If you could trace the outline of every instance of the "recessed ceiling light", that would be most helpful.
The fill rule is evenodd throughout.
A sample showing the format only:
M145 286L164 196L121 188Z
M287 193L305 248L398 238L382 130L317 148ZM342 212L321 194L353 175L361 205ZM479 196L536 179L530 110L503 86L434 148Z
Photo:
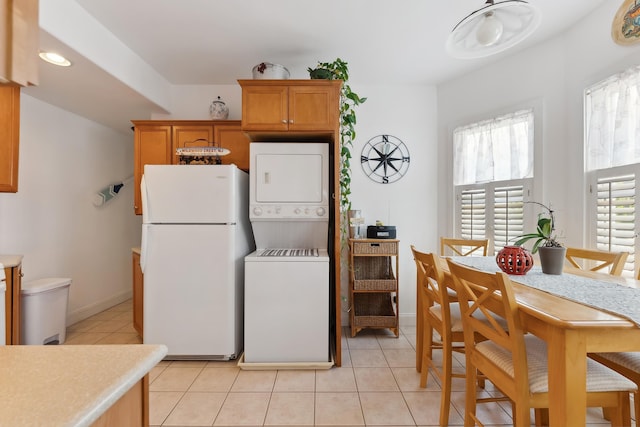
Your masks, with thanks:
M41 59L52 64L65 67L70 66L71 62L63 56L53 52L40 52L39 55Z

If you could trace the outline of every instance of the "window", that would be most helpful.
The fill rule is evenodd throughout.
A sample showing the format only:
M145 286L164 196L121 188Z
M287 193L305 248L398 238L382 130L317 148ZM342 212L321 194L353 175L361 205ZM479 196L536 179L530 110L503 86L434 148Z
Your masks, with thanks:
M636 186L636 176L640 175L640 67L634 67L597 83L585 91L585 159L587 176L589 183L589 217L588 232L590 246L609 251L626 251L630 253L622 275L633 276L637 266L635 255L638 249L637 228L635 213L638 196Z
M506 245L513 244L513 239L524 232L524 197L530 193L533 179L533 110L524 110L457 128L453 132L454 146L454 183L456 195L456 234L464 238L489 238L490 242L489 250L496 253Z

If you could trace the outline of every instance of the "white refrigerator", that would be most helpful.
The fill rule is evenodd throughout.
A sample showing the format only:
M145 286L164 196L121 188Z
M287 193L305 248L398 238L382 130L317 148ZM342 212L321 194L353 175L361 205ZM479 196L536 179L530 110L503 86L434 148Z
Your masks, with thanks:
M140 261L144 279L143 310L143 343L148 344L165 344L168 348L167 359L229 360L240 356L243 344L244 259L255 247L248 216L248 202L249 176L234 165L145 165L141 186L143 214L141 253Z

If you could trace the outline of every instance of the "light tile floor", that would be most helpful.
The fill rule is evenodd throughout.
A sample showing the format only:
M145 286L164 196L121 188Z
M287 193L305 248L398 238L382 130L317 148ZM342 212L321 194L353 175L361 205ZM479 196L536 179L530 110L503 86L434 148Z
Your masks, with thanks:
M363 330L353 339L346 327L342 339L343 367L326 370L287 370L253 371L240 370L234 361L225 362L189 361L162 361L150 372L150 425L155 426L375 426L438 426L440 390L439 383L430 375L426 389L419 388L419 374L415 368L415 327L403 327L398 338L386 330ZM65 345L80 344L136 344L142 342L132 326L132 302L127 301L68 328ZM511 426L510 404L492 403L478 406L478 417L488 426ZM463 424L464 392L464 379L454 379L450 425L458 426ZM587 410L589 426L609 426L597 408ZM458 356L456 370L463 370L463 359ZM489 383L483 393L494 393Z

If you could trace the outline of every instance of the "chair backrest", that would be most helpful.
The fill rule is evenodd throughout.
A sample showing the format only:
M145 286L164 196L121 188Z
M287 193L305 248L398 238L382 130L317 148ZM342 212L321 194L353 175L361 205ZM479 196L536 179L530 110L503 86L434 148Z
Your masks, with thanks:
M587 268L592 271L598 271L604 269L609 268L609 274L617 276L621 275L627 258L629 254L628 252L610 252L598 250L567 247L566 250L566 259L571 266L582 269L585 267L580 260L584 260L591 261L591 264L587 264Z
M523 330L518 311L517 305L509 276L502 272L489 273L466 267L449 260L447 260L460 305L465 341L465 348L474 352L476 342L489 340L503 348L510 354L514 362L514 369L513 378L518 389L529 391L526 349ZM497 371L502 369L492 362ZM490 379L489 372L481 369ZM476 357L468 352L468 357Z
M462 239L441 237L440 242L440 255L444 256L449 255L468 256L472 254L478 255L487 256L488 239Z
M445 282L445 275L440 266L438 257L432 253L426 253L419 251L411 244L411 248L416 264L417 272L418 288L424 301L441 305L442 309L443 323L450 324L449 295ZM427 304L426 308L432 304Z

